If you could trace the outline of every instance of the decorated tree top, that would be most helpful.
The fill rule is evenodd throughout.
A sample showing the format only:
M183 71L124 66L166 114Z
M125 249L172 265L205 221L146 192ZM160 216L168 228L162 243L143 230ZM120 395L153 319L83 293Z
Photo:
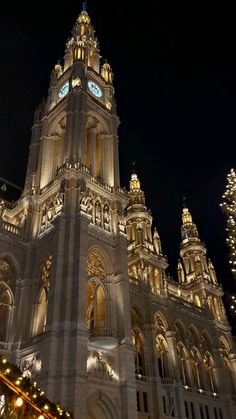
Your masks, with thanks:
M220 204L224 213L226 214L227 218L227 228L226 226L227 236L226 241L229 248L230 255L229 260L230 265L232 274L236 279L236 247L235 249L236 243L236 174L234 169L231 169L229 174L227 176L227 181L226 190L223 196L223 202Z

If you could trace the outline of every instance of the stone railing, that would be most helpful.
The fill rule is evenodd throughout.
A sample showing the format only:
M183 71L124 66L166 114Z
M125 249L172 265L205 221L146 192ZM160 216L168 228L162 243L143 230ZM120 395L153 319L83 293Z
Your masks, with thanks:
M2 221L1 225L2 229L8 232L19 236L20 234L21 236L21 230L22 232L21 228L10 223L5 221Z
M139 374L135 374L136 381L137 380L144 382L151 382L152 380L152 378L150 377Z
M91 329L89 332L90 337L112 337L116 338L117 337L115 332L110 328L94 328L95 329Z
M161 378L161 383L167 385L171 385L175 384L175 380L173 378L167 377L163 377L165 378Z

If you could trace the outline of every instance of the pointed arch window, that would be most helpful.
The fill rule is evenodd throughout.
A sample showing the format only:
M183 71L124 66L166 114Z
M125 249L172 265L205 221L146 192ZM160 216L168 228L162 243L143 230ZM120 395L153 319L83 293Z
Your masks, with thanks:
M191 386L190 375L189 377L188 361L188 357L187 352L183 345L181 343L177 345L177 353L179 362L179 366L181 381L183 385L186 385Z
M3 342L7 340L10 323L11 317L12 296L7 286L3 283L1 284L0 285L0 341L4 341Z
M47 315L47 291L44 286L40 291L38 297L37 307L36 326L36 335L40 334L45 332L46 327Z
M224 336L221 336L219 340L219 345L221 353L223 357L224 363L224 367L227 381L228 387L230 394L235 395L236 395L235 375L230 357L230 351L231 353L230 347L228 342Z
M44 333L46 329L47 320L48 300L48 296L50 287L51 273L52 259L52 255L48 255L44 260L42 264L41 269L40 277L41 287L38 293L36 306L35 311L35 319L33 335L38 335Z
M236 395L236 391L234 379L234 375L232 365L229 359L225 358L224 360L224 364L226 375L227 380L230 391L232 395Z
M145 375L145 370L144 351L144 338L141 332L141 331L136 328L135 327L132 331L132 340L135 347L135 374L140 375Z
M167 343L165 339L161 336L158 336L156 339L156 345L158 361L159 373L161 378L165 378L169 377L169 371L168 358Z
M193 380L194 386L199 389L203 389L202 380L201 361L200 353L198 352L196 348L193 348L191 352L191 365Z
M96 328L105 328L106 298L104 289L99 280L92 280L87 285L87 305L86 316L87 326L89 330Z
M16 282L16 272L9 258L4 256L0 256L0 341L8 341L10 334L12 323L13 309L15 288Z
M214 393L217 392L217 388L215 380L215 378L214 363L212 357L209 353L207 353L204 355L203 364L205 373L207 389L208 390Z

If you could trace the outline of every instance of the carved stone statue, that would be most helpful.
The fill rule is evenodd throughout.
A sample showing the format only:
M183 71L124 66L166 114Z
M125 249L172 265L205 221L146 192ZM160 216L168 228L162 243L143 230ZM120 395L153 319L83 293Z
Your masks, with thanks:
M97 201L95 205L95 215L96 223L100 225L101 223L101 206L100 202Z

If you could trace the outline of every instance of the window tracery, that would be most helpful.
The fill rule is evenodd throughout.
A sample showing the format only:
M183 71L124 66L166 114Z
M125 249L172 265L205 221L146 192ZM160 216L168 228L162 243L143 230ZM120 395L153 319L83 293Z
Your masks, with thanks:
M88 278L91 278L96 277L102 281L105 279L106 275L104 267L104 263L101 257L98 253L94 252L88 256L87 265L87 274Z
M222 354L224 367L225 372L228 386L229 390L232 395L236 395L236 394L235 373L233 367L230 357L230 347L227 341L223 335L219 340L219 346L221 354Z

